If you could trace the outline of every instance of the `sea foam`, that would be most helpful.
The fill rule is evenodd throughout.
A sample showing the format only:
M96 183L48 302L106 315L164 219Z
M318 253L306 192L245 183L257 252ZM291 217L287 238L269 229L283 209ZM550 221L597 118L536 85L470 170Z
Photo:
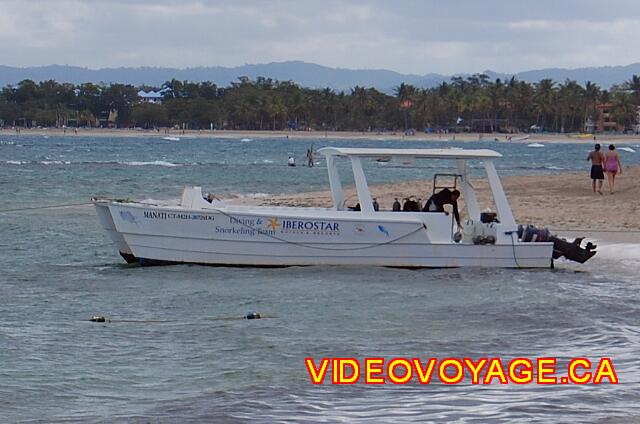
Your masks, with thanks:
M135 161L117 162L120 164L130 166L155 166L174 167L183 166L183 165L165 161L155 160L157 161Z

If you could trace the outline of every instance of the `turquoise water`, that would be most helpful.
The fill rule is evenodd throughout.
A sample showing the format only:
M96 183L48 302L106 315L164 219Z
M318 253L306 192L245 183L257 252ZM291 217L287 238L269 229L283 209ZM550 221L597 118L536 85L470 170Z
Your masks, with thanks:
M594 259L583 266L560 262L555 270L406 270L354 267L298 267L270 269L181 266L146 268L126 266L99 227L91 207L80 206L0 215L0 422L449 422L639 422L640 369L637 356L640 339L640 283L640 249L633 245L605 245ZM323 160L314 168L284 166L291 153L302 163L308 142L297 140L266 140L182 139L179 143L152 138L12 137L0 137L0 210L41 204L82 203L94 195L154 199L178 198L184 184L201 184L205 190L229 195L296 192L326 187ZM617 385L485 386L431 384L427 386L313 386L303 365L306 356L405 357L557 357L562 365L573 356L611 357L621 382ZM543 148L488 142L473 145L497 150L506 155L499 168L502 175L586 169L586 145L548 145ZM378 182L427 177L439 166L387 166L367 164L370 180ZM314 145L402 147L402 142L317 140ZM410 142L411 147L466 147L470 144ZM639 163L640 153L621 152L623 164ZM240 320L250 309L261 312L267 319ZM109 316L114 322L104 324L88 322L90 315Z

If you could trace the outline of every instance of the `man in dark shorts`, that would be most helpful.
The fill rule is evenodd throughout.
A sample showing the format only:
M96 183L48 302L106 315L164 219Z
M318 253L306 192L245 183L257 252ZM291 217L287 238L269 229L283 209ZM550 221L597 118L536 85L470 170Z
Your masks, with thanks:
M444 205L448 204L452 205L455 219L459 227L461 227L457 201L460 196L460 192L457 190L452 191L445 187L444 189L430 197L423 208L423 212L445 212Z
M587 158L587 161L591 161L592 165L590 175L592 180L592 184L593 192L597 192L602 195L602 189L604 177L603 167L604 159L604 154L600 152L601 144L595 144L594 150L590 152Z

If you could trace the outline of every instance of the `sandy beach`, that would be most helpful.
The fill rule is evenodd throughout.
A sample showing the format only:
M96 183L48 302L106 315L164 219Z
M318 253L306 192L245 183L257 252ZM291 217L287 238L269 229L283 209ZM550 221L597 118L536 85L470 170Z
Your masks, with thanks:
M547 227L558 233L570 233L574 231L581 231L585 234L618 233L614 238L620 241L640 239L640 235L632 232L640 230L640 185L636 183L640 178L640 166L624 168L616 183L616 193L609 194L607 182L604 183L602 195L593 192L588 172L527 176L510 176L502 178L503 185L509 199L517 221L524 224L531 223L538 226ZM394 198L402 199L413 195L424 202L432 190L432 181L413 181L394 184L375 185L371 187L372 195L378 199L381 209L391 210ZM320 191L290 195L281 195L260 199L259 203L265 205L310 206L328 207L332 204L329 191ZM477 192L481 209L488 208L495 210L486 180L474 180L473 185ZM350 187L345 189L348 205L355 205L357 201L354 188ZM464 198L460 203L460 209L464 210Z
M339 140L382 140L429 141L451 141L459 142L492 141L511 143L529 143L533 142L558 143L581 143L590 144L594 143L594 136L589 134L560 134L552 133L530 134L508 134L496 133L492 134L470 133L448 134L422 133L418 132L414 135L404 135L401 131L380 133L374 132L330 131L262 131L200 130L181 130L171 129L166 134L164 128L159 131L135 129L80 128L76 131L72 128L38 128L21 129L18 134L15 129L9 128L0 129L0 136L38 135L43 136L65 136L69 137L80 136L105 137L132 137L217 138L284 139L320 140L324 139ZM640 135L604 134L595 134L596 142L613 142L617 144L640 144Z

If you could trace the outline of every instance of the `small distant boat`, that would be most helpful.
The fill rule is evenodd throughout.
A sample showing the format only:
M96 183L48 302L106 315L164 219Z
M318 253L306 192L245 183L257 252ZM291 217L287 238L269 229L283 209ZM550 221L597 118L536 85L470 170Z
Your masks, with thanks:
M527 147L536 148L542 148L546 146L544 144L536 143L530 143L532 144L528 144Z
M530 226L520 232L493 162L503 155L492 150L353 148L326 147L318 150L326 159L333 206L329 208L233 205L217 199L212 195L204 199L201 187L185 187L179 205L153 205L127 200L93 199L99 222L115 243L121 255L127 262L145 265L180 263L245 266L346 265L409 267L459 267L548 268L553 266L553 259L562 255L583 262L595 254L594 247L580 248L580 240L573 243L568 248L547 234L549 230L539 231ZM448 161L452 166L452 173L434 175L434 188L438 176L454 180L437 187L457 189L462 193L468 218L463 224L463 232L455 231L453 215L443 212L401 212L377 209L366 180L363 161L389 158L395 161L431 160ZM469 174L468 160L483 164L497 213L481 212ZM348 207L337 162L345 159L350 162L359 203L354 207Z
M164 140L173 141L180 141L180 138L178 137L173 137L169 136L167 137L163 137Z
M531 137L528 135L523 135L525 136L515 137L514 137L509 140L514 141L523 141L528 139Z
M621 150L633 153L637 152L632 148L630 147L618 147L618 150Z

